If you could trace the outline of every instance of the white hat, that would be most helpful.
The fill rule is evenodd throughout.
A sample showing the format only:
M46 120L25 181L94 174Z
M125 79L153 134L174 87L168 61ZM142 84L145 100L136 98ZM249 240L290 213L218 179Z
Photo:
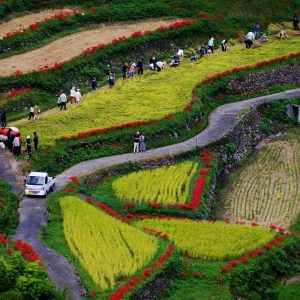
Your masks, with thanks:
M28 134L27 139L30 139L30 135L29 136Z
M134 63L131 65L135 67L137 65Z

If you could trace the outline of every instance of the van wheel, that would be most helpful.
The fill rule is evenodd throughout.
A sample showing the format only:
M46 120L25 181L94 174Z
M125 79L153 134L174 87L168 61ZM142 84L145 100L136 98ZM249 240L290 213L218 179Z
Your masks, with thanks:
M48 191L46 191L45 194L45 199L48 195Z

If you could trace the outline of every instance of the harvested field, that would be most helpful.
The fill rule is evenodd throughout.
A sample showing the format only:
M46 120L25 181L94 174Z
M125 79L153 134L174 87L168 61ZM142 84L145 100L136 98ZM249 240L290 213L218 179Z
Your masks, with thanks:
M25 73L38 69L46 65L51 66L55 64L69 61L75 57L79 56L83 51L95 45L109 43L113 40L122 36L129 37L136 31L151 31L161 26L167 26L175 22L181 20L177 19L160 20L158 19L152 19L144 21L138 22L131 24L120 23L111 25L101 25L96 29L84 31L72 34L54 41L45 46L19 55L13 56L0 60L0 76L3 77L13 75L18 69Z
M300 210L300 188L299 184L300 168L300 131L296 130L267 145L256 153L253 156L244 168L233 173L230 177L228 189L226 195L226 216L233 222L238 220L249 221L254 221L260 224L268 226L272 224L289 227L296 218Z
M40 11L42 12L34 13L26 14L26 15L15 18L7 22L0 24L0 37L5 37L8 32L17 31L28 28L29 26L30 25L36 22L40 22L55 15L63 13L70 13L74 11L74 9L69 8L65 8L63 9L51 9Z

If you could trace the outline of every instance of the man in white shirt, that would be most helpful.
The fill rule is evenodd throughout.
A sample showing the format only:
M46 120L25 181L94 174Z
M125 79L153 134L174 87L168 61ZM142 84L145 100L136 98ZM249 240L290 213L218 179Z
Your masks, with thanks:
M80 104L82 97L80 91L80 89L76 89L75 96L75 98L76 104Z
M67 97L64 91L65 90L61 90L61 93L59 97L60 103L60 110L62 110L63 106L66 111Z
M34 120L34 105L32 104L31 103L29 116L28 120L30 120L32 117Z
M156 63L157 67L157 71L159 72L164 69L165 65L165 62L159 61Z
M182 48L180 48L177 53L178 58L179 57L182 57L183 59L184 55L184 49Z
M255 41L255 36L253 32L248 32L246 36L245 45L246 43L246 48L250 49L252 47L253 43L254 39Z
M215 38L211 37L208 42L208 45L211 52L211 54L213 54L214 46L214 39Z
M20 145L20 141L18 137L16 135L13 141L13 154L16 156L18 156L20 151L19 150Z

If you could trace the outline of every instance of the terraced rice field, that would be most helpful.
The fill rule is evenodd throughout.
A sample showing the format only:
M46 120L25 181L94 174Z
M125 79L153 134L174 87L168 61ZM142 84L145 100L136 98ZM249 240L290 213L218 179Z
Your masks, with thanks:
M168 234L169 237L183 253L200 259L212 261L221 261L231 259L235 257L239 257L262 246L274 238L275 234L261 227L253 227L245 225L227 224L223 222L217 222L213 223L207 222L198 222L190 220L182 220L150 219L146 219L136 223L136 226L140 228L150 228Z
M128 277L144 267L154 256L157 251L157 242L156 238L124 223L110 216L75 196L64 197L60 200L63 216L63 224L65 237L70 248L73 253L79 260L81 264L87 271L95 283L104 290L114 288L118 279L122 277Z
M237 220L254 221L267 226L272 224L289 227L296 218L300 210L300 130L294 130L278 140L271 143L265 146L254 155L243 169L232 174L226 197L227 208L226 209L226 216L233 222Z
M120 124L141 120L156 120L164 118L166 114L182 111L191 98L194 86L202 80L208 77L226 70L251 64L280 56L286 55L292 52L298 52L300 48L300 38L292 38L283 41L277 40L268 43L262 47L250 50L244 48L243 44L231 48L227 53L216 52L213 56L207 56L202 60L192 64L187 60L178 68L174 69L168 68L160 73L124 81L118 80L113 90L106 87L100 89L95 93L86 95L81 105L69 107L67 111L60 111L56 108L43 113L37 123L25 119L13 123L12 126L18 127L24 136L36 131L43 137L40 144L47 145L54 144L56 139L71 135L76 133L99 128L105 128Z
M198 169L198 164L191 161L166 167L150 170L135 172L117 179L112 184L112 186L118 199L122 200L140 202L153 202L165 204L184 204L188 202L188 197L190 189L191 181Z

